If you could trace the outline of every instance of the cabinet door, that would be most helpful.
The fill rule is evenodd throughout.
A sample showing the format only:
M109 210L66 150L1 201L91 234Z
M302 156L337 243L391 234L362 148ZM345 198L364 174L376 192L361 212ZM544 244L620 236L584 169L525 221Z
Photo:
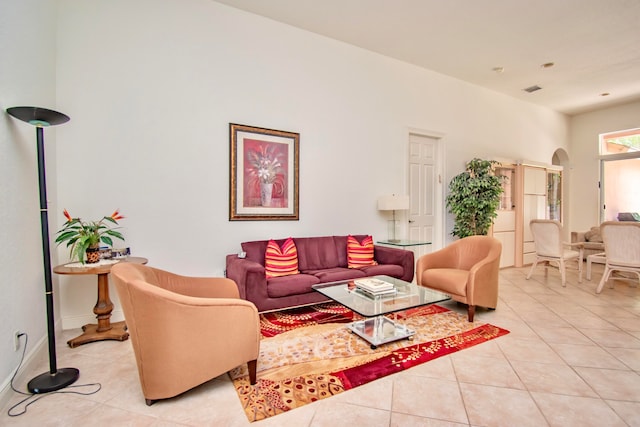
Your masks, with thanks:
M524 194L531 194L546 195L546 170L542 168L530 167L525 167L524 172Z

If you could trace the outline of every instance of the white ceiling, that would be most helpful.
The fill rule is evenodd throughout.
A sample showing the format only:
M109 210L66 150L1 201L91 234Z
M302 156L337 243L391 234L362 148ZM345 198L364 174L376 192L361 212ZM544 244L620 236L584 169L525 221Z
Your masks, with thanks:
M640 99L640 0L215 0L221 3L357 46L509 95L516 98L539 104L570 115L630 101ZM528 94L523 89L535 85L543 88ZM543 68L541 64L554 62L554 67ZM492 70L496 67L504 67L502 74Z

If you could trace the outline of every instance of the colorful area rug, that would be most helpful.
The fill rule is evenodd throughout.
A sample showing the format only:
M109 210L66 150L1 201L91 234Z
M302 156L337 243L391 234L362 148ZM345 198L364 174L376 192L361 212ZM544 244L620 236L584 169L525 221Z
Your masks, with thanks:
M374 380L493 339L509 333L507 330L488 324L469 323L466 316L435 305L414 309L397 315L397 321L404 322L408 327L417 331L413 340L401 340L371 349L367 342L347 329L344 323L360 320L360 316L338 304L330 303L261 315L262 342L258 363L257 384L250 386L246 364L231 371L230 375L249 421L261 420L343 392Z

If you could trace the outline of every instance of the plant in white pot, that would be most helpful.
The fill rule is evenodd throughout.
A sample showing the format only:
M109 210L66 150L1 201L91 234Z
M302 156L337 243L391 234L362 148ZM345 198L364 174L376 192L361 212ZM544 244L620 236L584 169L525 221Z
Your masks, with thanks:
M466 170L453 178L449 184L450 192L446 199L446 203L449 210L455 217L455 223L452 235L462 238L474 235L486 235L496 217L500 201L500 196L503 191L502 182L504 177L495 175L494 168L499 162L492 160L485 160L474 158L466 164Z
M112 237L119 239L124 241L124 236L112 225L118 225L118 220L124 218L117 209L110 216L106 216L98 221L84 221L79 218L73 218L66 209L63 212L67 220L61 229L57 233L58 235L55 241L58 245L66 241L66 247L70 247L70 256L72 260L77 259L79 262L84 263L86 254L88 263L94 263L99 261L99 246L101 242L112 247L113 243Z

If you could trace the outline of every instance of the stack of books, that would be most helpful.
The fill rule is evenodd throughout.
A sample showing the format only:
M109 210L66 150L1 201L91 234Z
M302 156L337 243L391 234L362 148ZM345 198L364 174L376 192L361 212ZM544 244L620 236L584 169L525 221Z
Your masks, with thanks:
M366 294L370 296L386 296L395 294L396 290L393 284L379 279L373 278L366 278L354 280L355 285L357 289Z

